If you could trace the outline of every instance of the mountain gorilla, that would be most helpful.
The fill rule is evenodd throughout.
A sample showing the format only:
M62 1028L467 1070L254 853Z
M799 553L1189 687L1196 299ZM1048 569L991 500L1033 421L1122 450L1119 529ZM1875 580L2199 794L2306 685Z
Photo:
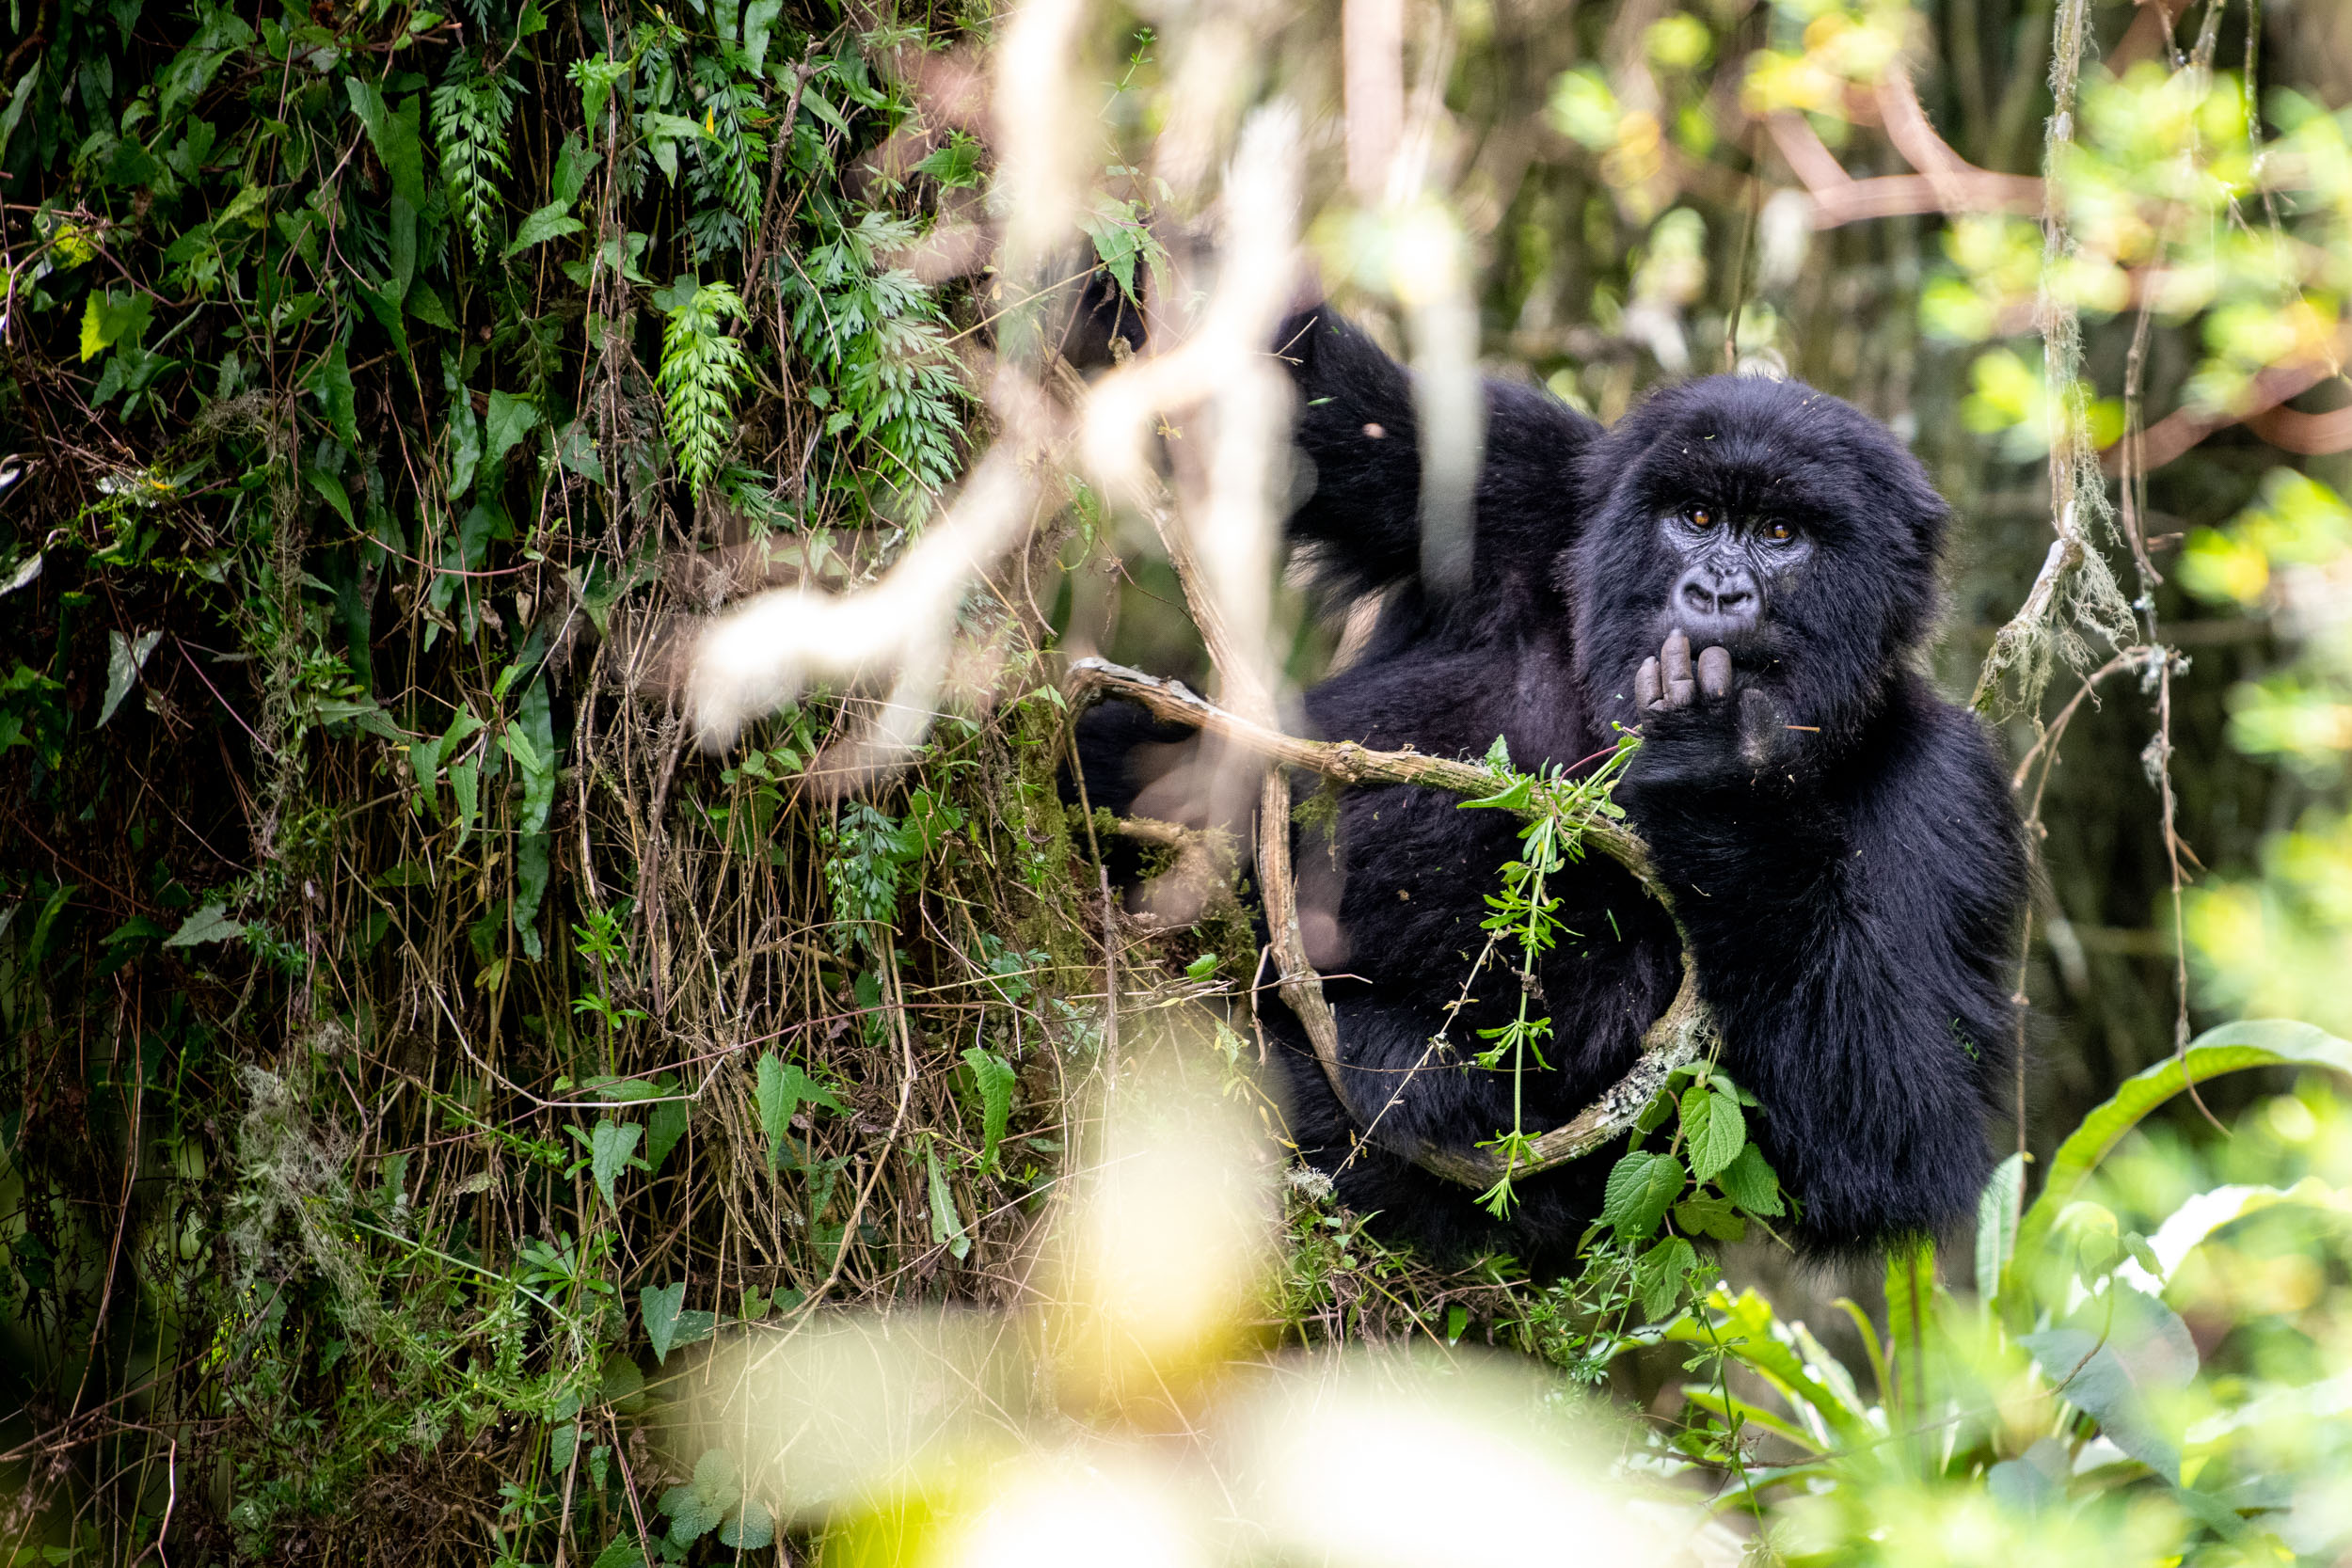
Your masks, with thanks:
M1539 390L1491 382L1468 590L1446 595L1422 581L1415 422L1407 372L1327 308L1287 322L1279 339L1300 396L1297 441L1314 483L1288 526L1331 607L1383 595L1362 655L1306 695L1312 731L1378 748L1476 758L1501 735L1519 768L1588 763L1613 747L1613 724L1638 725L1644 740L1614 791L1677 899L1731 1074L1759 1101L1750 1130L1801 1206L1794 1236L1814 1256L1860 1251L1941 1229L1971 1212L1991 1165L1986 1127L2013 1061L2009 968L2026 879L2021 836L1993 745L1975 718L1939 700L1915 665L1936 611L1935 570L1947 511L1916 462L1883 428L1841 401L1796 384L1718 376L1656 392L1608 431ZM1334 846L1307 829L1296 852L1302 879L1335 865L1338 941L1322 944L1349 1097L1369 1114L1405 1085L1382 1129L1462 1150L1513 1125L1511 1071L1476 1067L1477 1033L1517 1013L1518 985L1504 958L1490 958L1452 1025L1519 823L1437 790L1377 784L1341 797ZM1529 1069L1523 1125L1533 1132L1563 1122L1624 1073L1677 985L1679 950L1670 919L1614 862L1592 855L1549 879L1565 931L1537 975L1552 1027L1546 1072ZM1544 1268L1563 1265L1598 1208L1607 1151L1518 1183L1520 1202L1507 1224L1488 1217L1470 1192L1359 1140L1295 1021L1268 992L1261 1010L1282 1062L1298 1148L1378 1229L1449 1253L1502 1245ZM1136 793L1149 727L1131 705L1109 704L1089 715L1080 741L1091 800L1123 813Z

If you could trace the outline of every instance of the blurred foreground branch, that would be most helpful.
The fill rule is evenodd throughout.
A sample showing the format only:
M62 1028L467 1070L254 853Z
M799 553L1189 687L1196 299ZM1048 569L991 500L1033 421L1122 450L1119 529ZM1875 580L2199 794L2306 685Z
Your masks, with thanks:
M1284 768L1299 768L1345 784L1397 784L1443 789L1470 797L1493 795L1509 782L1476 765L1408 752L1377 752L1349 741L1321 742L1295 737L1228 712L1184 686L1097 658L1086 658L1073 664L1068 685L1074 706L1113 695L1135 701L1157 718L1185 724ZM1531 1175L1589 1154L1627 1132L1675 1069L1698 1058L1715 1034L1711 1018L1697 993L1694 964L1686 947L1681 985L1666 1011L1645 1032L1640 1055L1621 1079L1568 1121L1534 1140L1533 1148L1513 1163L1513 1175ZM1487 1149L1445 1149L1390 1134L1379 1145L1446 1180L1481 1190L1505 1174L1504 1160ZM1584 842L1621 864L1671 913L1672 898L1656 875L1640 835L1618 824L1593 819L1581 825ZM1344 1084L1336 1034L1326 1006L1323 1030L1308 1025L1316 1057L1343 1107L1359 1127L1372 1128L1378 1120L1357 1108ZM1264 841L1282 836L1272 818L1262 822L1260 867L1269 931L1296 930L1295 886L1265 878ZM1320 981L1301 954L1283 955L1284 1000L1292 1003L1291 958L1314 980L1315 1001L1320 1002Z

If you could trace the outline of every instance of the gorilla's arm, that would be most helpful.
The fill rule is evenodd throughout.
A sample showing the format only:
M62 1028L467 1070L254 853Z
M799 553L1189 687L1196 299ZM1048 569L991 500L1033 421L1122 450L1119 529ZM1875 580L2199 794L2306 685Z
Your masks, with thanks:
M1906 679L1844 765L1808 772L1801 736L1780 736L1774 762L1756 769L1726 750L1743 738L1736 700L1646 718L1645 751L1619 795L1676 892L1707 998L1724 1034L1727 1067L1760 1100L1758 1143L1804 1206L1800 1235L1809 1250L1843 1252L1944 1229L1972 1212L1992 1163L1984 1130L2014 1062L2009 970L2014 961L2013 923L2025 891L2025 859L2004 778L1978 723Z
M1416 578L1421 565L1418 434L1409 373L1359 328L1326 305L1293 314L1277 332L1276 350L1291 371L1299 398L1295 441L1312 467L1312 489L1288 525L1292 542L1316 546L1321 580L1344 597L1378 591ZM1488 380L1485 460L1474 497L1476 580L1485 583L1522 562L1541 571L1565 541L1565 520L1576 458L1600 429L1596 422L1537 388Z

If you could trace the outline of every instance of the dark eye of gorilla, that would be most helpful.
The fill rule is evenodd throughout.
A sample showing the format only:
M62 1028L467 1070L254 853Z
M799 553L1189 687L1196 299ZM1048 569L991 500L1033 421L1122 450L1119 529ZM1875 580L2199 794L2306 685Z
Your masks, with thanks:
M1693 506L1687 509L1685 515L1689 522L1695 528L1704 529L1710 528L1715 518L1711 510L1704 506Z
M1776 543L1784 543L1795 537L1793 531L1786 523L1774 523L1765 530L1766 537Z

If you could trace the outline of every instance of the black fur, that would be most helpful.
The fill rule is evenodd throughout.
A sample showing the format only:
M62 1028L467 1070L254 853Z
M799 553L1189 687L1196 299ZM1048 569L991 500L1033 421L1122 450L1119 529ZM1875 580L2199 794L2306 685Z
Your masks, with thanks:
M1882 427L1840 401L1798 385L1717 377L1659 392L1608 431L1538 391L1490 383L1487 456L1477 496L1472 588L1445 600L1418 581L1417 467L1406 374L1328 310L1296 318L1282 333L1303 404L1298 437L1316 483L1290 525L1336 598L1388 590L1376 631L1360 659L1307 694L1309 720L1322 736L1474 758L1502 735L1520 768L1585 761L1611 745L1613 721L1642 726L1645 740L1616 792L1675 893L1733 1074L1761 1101L1750 1128L1804 1208L1797 1239L1814 1255L1857 1251L1944 1229L1972 1212L1991 1163L1986 1129L2013 1060L2008 971L2026 883L2022 844L1996 753L1977 720L1937 699L1913 664L1933 620L1946 508L1913 458ZM1348 791L1337 815L1341 952L1320 956L1336 1012L1353 1100L1376 1108L1411 1074L1382 1130L1464 1148L1511 1124L1510 1075L1464 1065L1486 1028L1517 1009L1508 962L1491 959L1441 1055L1427 1051L1485 939L1479 927L1518 824L1433 791L1391 786ZM1677 985L1678 953L1669 919L1615 863L1596 855L1552 879L1569 930L1540 970L1553 1037L1527 1100L1530 1131L1554 1126L1623 1072ZM1262 1010L1281 1052L1300 1149L1386 1230L1450 1251L1502 1245L1544 1267L1564 1264L1597 1207L1608 1152L1520 1183L1521 1205L1507 1227L1490 1220L1469 1193L1356 1137L1292 1018L1267 991ZM1785 521L1809 545L1797 567L1764 582L1761 625L1732 640L1734 689L1673 711L1635 712L1634 674L1675 625L1676 518L1694 504L1745 529ZM1085 761L1097 805L1133 798L1124 748L1143 737L1115 706L1090 721ZM1329 855L1311 831L1297 847L1303 871Z

